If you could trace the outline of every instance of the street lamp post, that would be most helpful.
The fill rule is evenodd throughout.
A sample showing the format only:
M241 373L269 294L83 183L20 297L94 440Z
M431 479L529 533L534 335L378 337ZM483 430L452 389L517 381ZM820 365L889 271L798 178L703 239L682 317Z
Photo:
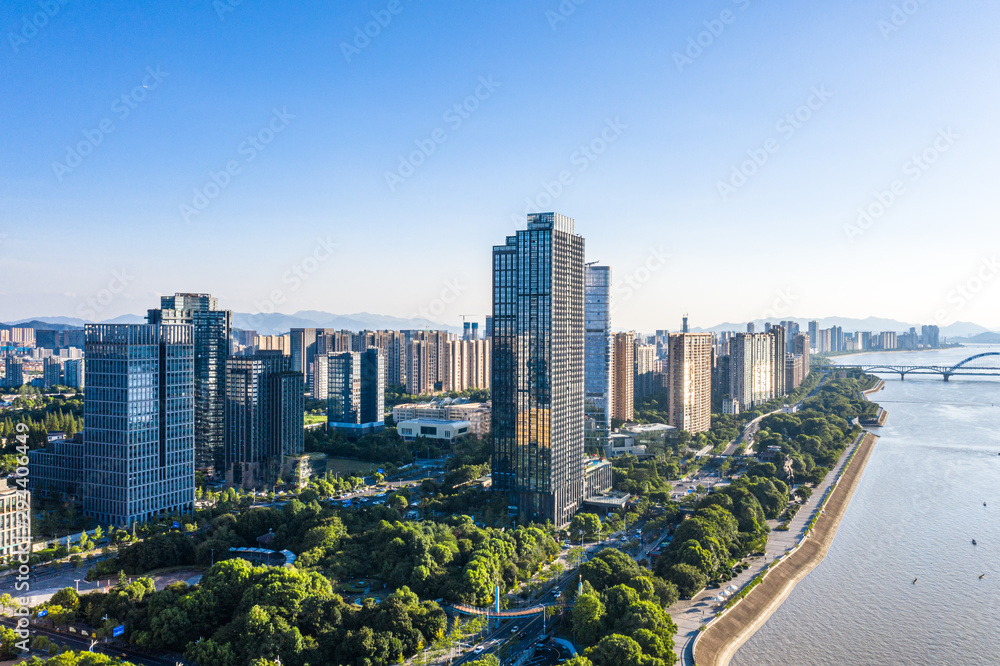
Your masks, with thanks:
M79 584L81 579L75 579L77 593L79 593Z

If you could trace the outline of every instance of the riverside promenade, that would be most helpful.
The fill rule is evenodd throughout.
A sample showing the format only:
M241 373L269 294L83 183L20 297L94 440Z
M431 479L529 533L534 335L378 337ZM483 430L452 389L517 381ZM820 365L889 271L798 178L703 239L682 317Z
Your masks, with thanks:
M739 647L759 629L787 597L798 582L823 560L831 544L877 439L875 435L865 432L860 437L860 442L847 450L838 465L842 470L852 452L853 457L846 469L839 477L812 530L789 554L771 568L758 585L751 590L743 600L711 622L695 641L692 651L686 655L685 663L695 663L699 666L726 666ZM770 554L771 544L769 539L768 548Z

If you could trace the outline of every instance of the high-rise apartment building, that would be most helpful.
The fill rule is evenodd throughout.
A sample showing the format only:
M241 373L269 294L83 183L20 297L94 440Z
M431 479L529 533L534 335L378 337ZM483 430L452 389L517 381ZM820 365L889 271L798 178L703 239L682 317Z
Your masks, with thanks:
M43 373L42 377L43 383L43 387L47 388L51 388L62 384L62 363L58 357L51 356L44 359L43 364Z
M753 334L739 334L730 341L730 397L739 403L741 410L746 411L785 394L786 364L786 347L783 327L773 326L769 333Z
M635 357L635 332L618 332L613 335L612 374L612 418L625 422L634 420Z
M801 334L795 335L793 353L802 357L804 375L809 375L811 366L811 358L810 354L811 344L809 334Z
M634 351L635 368L634 373L634 398L636 402L654 393L654 365L656 358L656 345L640 344L637 339Z
M454 337L446 331L409 331L409 340L406 350L406 389L408 394L415 395L429 394L443 391L446 375L447 343Z
M5 359L5 383L8 388L17 388L24 384L23 365L22 359L13 355L8 355Z
M940 346L940 330L938 325L923 325L921 329L921 343L924 348L935 348Z
M160 308L147 311L148 324L188 324L193 326L195 351L195 467L204 472L221 473L225 464L224 438L225 388L225 365L231 351L232 311L218 309L218 299L208 294L178 293L172 296L162 296Z
M584 495L584 239L574 233L574 220L552 212L528 215L527 227L493 248L493 299L492 400L494 436L492 488L506 497L509 509L523 521L551 521L559 527L567 523L581 505Z
M585 268L584 306L585 334L584 388L585 396L584 435L586 448L592 451L605 447L611 429L612 361L613 355L611 330L611 298L612 276L610 266L587 264Z
M441 390L461 392L470 389L488 389L490 374L490 340L468 339L447 341L445 345L444 374L444 379Z
M84 512L101 523L123 527L158 516L192 511L194 500L195 411L195 328L187 324L98 324L85 326L86 388L84 403Z
M72 387L78 389L85 389L85 360L81 358L78 359L69 359L64 364L64 381L66 386Z
M226 383L225 474L227 484L250 489L263 489L276 484L284 457L304 453L304 443L302 422L304 410L303 382L301 373L292 371L290 358L275 350L228 358L226 365Z
M711 425L711 397L712 352L713 342L711 333L678 333L669 335L668 348L668 400L670 425L693 434L710 430Z
M809 339L814 346L818 344L818 336L819 326L818 321L814 320L808 322L808 331ZM820 351L817 347L816 350Z

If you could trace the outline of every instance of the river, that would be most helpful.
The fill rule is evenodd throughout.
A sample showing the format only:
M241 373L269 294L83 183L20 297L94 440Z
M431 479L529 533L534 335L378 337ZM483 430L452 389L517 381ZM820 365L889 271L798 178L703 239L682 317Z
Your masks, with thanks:
M886 388L871 397L890 412L886 427L874 430L880 436L825 560L800 583L777 611L731 660L734 666L846 664L931 664L1000 665L1000 434L1000 377L984 378L953 377L948 383L937 377L906 377L884 375ZM874 353L837 358L843 364L878 362L895 365L951 365L978 352L1000 351L1000 346L972 346L963 348L917 352ZM988 357L972 363L1000 367L1000 357Z

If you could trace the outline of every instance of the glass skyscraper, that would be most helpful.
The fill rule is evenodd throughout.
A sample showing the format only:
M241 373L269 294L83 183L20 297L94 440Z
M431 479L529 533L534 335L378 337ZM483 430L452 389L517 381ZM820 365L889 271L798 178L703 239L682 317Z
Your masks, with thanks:
M327 405L328 427L341 430L354 437L384 428L385 372L386 351L373 346L364 351L342 351L314 357L327 378Z
M606 445L611 426L611 379L612 345L610 308L611 302L611 267L588 264L585 268L585 444L591 452Z
M301 373L292 371L290 359L279 351L260 351L252 355L231 357L226 363L226 383L225 474L227 484L260 489L276 484L284 457L304 453L304 443L302 422L304 410L303 379Z
M584 239L574 233L574 220L555 213L537 213L528 215L527 229L506 238L506 244L493 247L493 289L492 420L494 431L492 481L494 490L506 495L509 509L523 522L551 520L558 527L568 522L584 500Z
M194 329L195 361L195 432L196 468L207 473L221 474L225 467L224 422L225 400L225 364L231 350L232 311L219 310L217 299L208 294L179 293L172 296L162 296L160 309L148 309L147 320L148 324L191 324Z
M194 328L189 325L164 325L98 324L85 327L86 387L84 402L84 512L101 523L124 527L156 516L192 511L194 500L195 399L194 392L195 358Z

